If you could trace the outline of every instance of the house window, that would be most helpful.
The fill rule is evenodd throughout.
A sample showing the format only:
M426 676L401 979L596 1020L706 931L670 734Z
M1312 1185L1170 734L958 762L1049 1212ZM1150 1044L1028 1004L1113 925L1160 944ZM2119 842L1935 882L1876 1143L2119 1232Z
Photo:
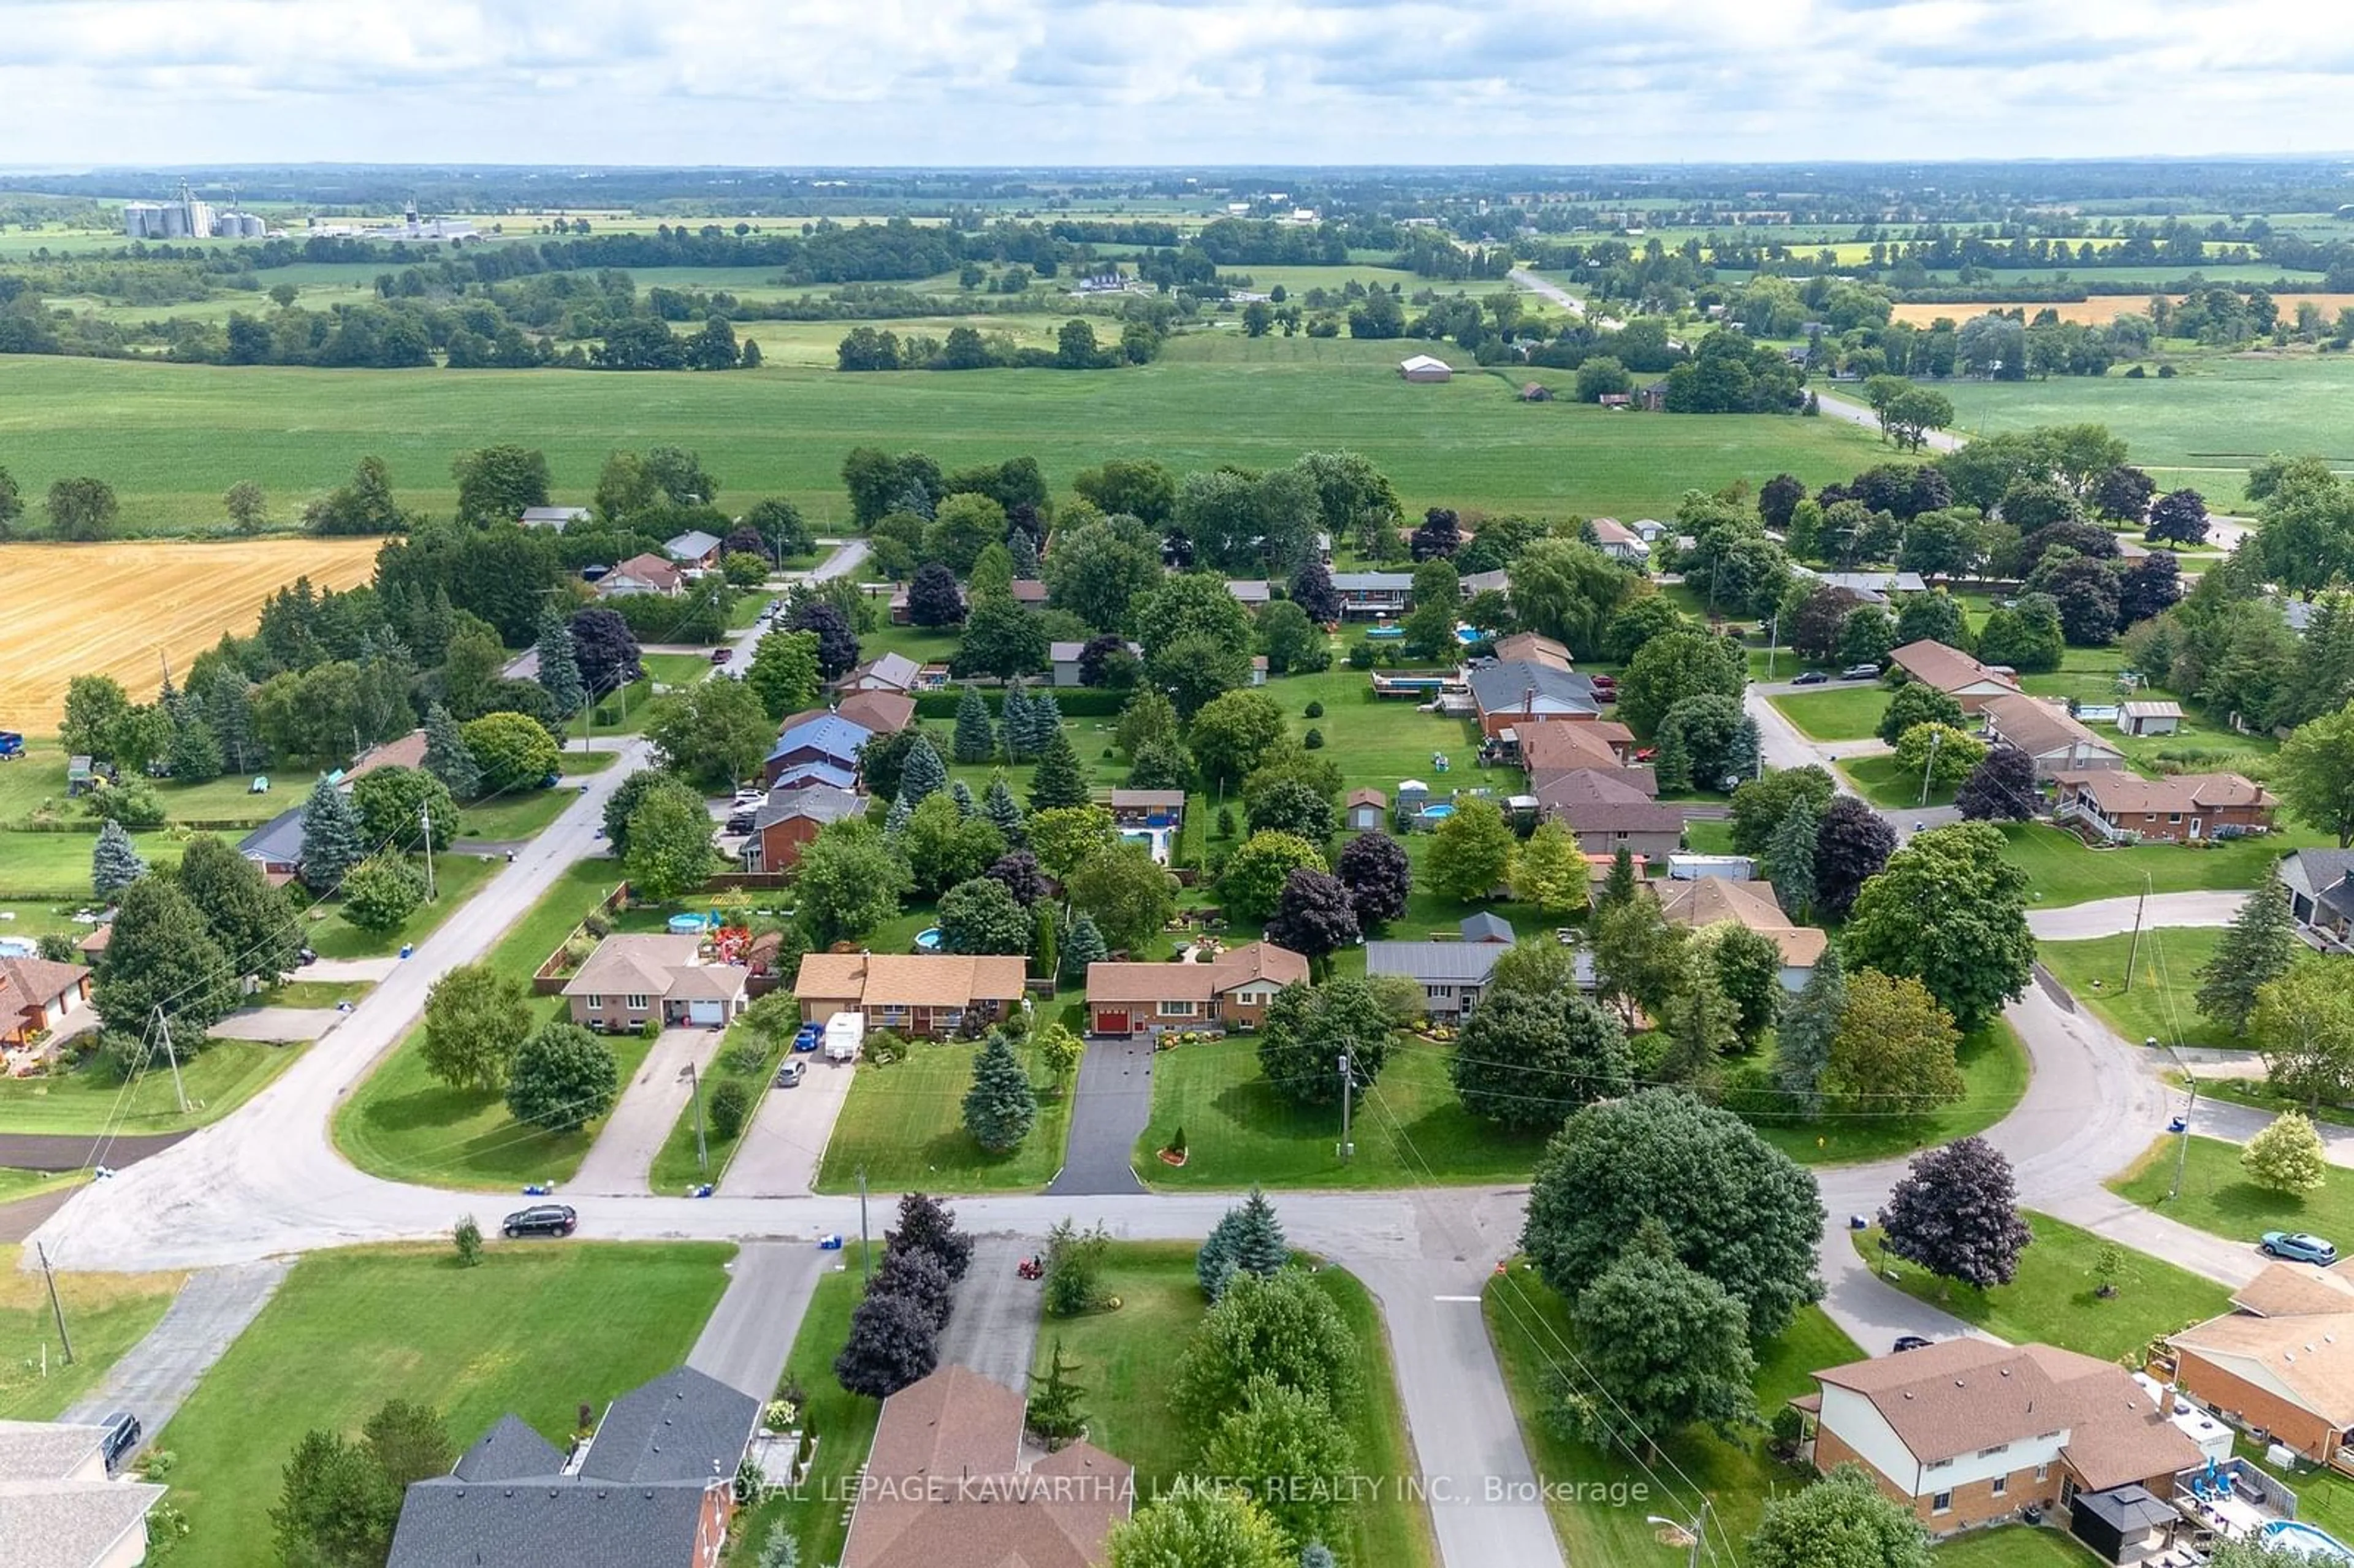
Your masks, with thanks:
M1978 1452L1978 1457L1990 1457L2006 1451L2008 1447L2008 1443L1982 1448Z
M1174 1001L1163 1000L1158 1005L1159 1015L1165 1017L1193 1017L1196 1012L1196 1004L1190 1001Z
M2041 1484L2046 1482L2049 1478L2050 1466L2048 1462L2039 1464L2035 1467L2034 1478L2037 1483Z
M1942 1514L1951 1511L1952 1504L1952 1493L1948 1490L1935 1493L1932 1498L1932 1514Z
M625 997L625 1004L628 1010L634 1012L646 1012L649 1007L649 996L642 994L635 994Z
M2008 1489L2008 1475L1995 1477L1991 1483L1991 1495L1998 1497L2006 1496Z
M591 994L584 998L586 1006L590 1012L601 1009L604 1000L601 996Z
M2168 813L2168 820L2169 823L2179 823L2181 820L2181 814L2178 811Z

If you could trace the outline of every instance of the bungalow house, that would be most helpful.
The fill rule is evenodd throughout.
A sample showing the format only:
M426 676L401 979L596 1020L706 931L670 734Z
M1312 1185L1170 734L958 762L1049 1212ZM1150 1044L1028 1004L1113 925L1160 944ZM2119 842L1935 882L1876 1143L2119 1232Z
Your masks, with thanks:
M796 865L803 847L829 822L864 814L869 802L864 795L826 783L774 789L755 814L752 830L741 850L746 870L752 872L781 872Z
M2348 1450L2354 1433L2354 1285L2335 1269L2274 1262L2230 1298L2232 1310L2167 1337L2173 1380L2180 1393L2235 1427L2257 1429L2316 1464L2328 1465Z
M2008 745L2027 754L2034 765L2034 776L2040 783L2064 772L2084 772L2125 768L2123 752L2069 714L2062 704L2023 694L1988 697L1979 709L1989 745Z
M0 1541L9 1563L35 1568L134 1568L148 1558L147 1515L167 1490L163 1485L110 1476L103 1446L105 1428L96 1424L0 1420Z
M804 721L780 735L763 763L764 780L772 788L799 774L807 764L825 765L838 773L855 775L860 749L875 733L833 713Z
M1228 950L1214 960L1191 962L1094 962L1087 967L1087 991L1089 1033L1099 1035L1153 1033L1169 1029L1255 1029L1264 1021L1267 1006L1285 986L1309 981L1309 966L1303 956L1263 940Z
M1543 719L1590 720L1599 717L1602 705L1589 678L1548 664L1524 660L1500 661L1471 669L1467 680L1484 736L1499 740L1504 728L1519 728Z
M1489 920L1474 915L1462 924L1462 939L1452 941L1367 940L1364 944L1367 978L1392 975L1406 977L1423 989L1427 1014L1443 1022L1458 1021L1471 1010L1496 963L1512 944L1509 925L1500 938Z
M1388 800L1384 792L1376 789L1362 788L1350 791L1344 801L1344 823L1351 832L1376 832L1384 829L1388 818Z
M79 964L55 962L38 958L0 958L0 1045L24 1045L38 1035L53 1033L89 1001L91 969Z
M837 691L845 694L860 692L887 692L904 694L916 691L921 680L923 666L908 656L895 652L882 654L854 668L833 683Z
M1341 598L1342 619L1376 619L1403 615L1409 608L1413 577L1406 573L1370 571L1332 573L1332 583Z
M839 1562L843 1568L1094 1568L1106 1562L1108 1536L1134 1507L1134 1468L1084 1440L1031 1459L1023 1457L1024 1394L951 1362L885 1399L853 1501L849 1531Z
M882 691L851 693L836 704L834 713L843 720L875 734L895 734L907 727L916 717L916 700L903 693Z
M1142 789L1114 788L1108 793L1108 806L1116 825L1126 828L1176 828L1182 826L1186 798L1183 790L1165 789Z
M676 565L656 555L642 554L622 561L596 581L596 591L600 598L655 595L676 598L683 590L685 576Z
M703 530L688 530L666 541L663 547L664 556L685 570L695 571L713 569L720 564L722 542L718 536Z
M366 749L335 778L338 786L346 789L359 779L380 768L396 767L414 769L424 767L429 742L425 730L420 726L395 739L379 743Z
M1590 770L1609 774L1651 799L1659 793L1653 768L1628 763L1633 742L1632 731L1613 721L1592 720L1576 722L1547 721L1515 726L1511 735L1532 791L1541 791L1568 772Z
M612 1402L583 1447L568 1457L511 1413L467 1447L449 1475L415 1482L407 1489L387 1568L534 1568L546 1563L630 1563L634 1568L713 1568L736 1512L735 1484L762 1409L759 1400L684 1366Z
M1591 520L1588 525L1596 546L1603 554L1617 561L1637 567L1647 567L1649 561L1649 546L1638 535L1617 519L1603 517Z
M1540 815L1560 822L1577 839L1580 850L1586 854L1614 854L1622 844L1631 854L1660 860L1681 848L1684 821L1681 808L1659 803L1637 786L1619 778L1616 770L1577 769L1561 774L1535 792Z
M588 508L577 506L543 506L525 508L517 521L526 529L546 528L560 534L572 524L588 521L591 514Z
M1782 911L1770 883L1705 875L1652 885L1666 920L1696 929L1730 920L1773 940L1782 955L1781 982L1787 991L1802 990L1828 947L1828 933L1819 928L1794 925Z
M1493 643L1495 658L1500 662L1524 662L1537 663L1565 673L1574 670L1572 656L1564 644L1537 633L1523 631L1499 638Z
M2289 897L2292 916L2307 943L2326 952L2354 952L2354 850L2316 849L2298 850L2284 857L2278 868Z
M1025 992L1025 960L1010 956L813 954L803 957L793 988L804 1022L823 1022L838 1012L864 1012L870 1028L887 1029L905 1035L937 1038L1001 1022Z
M2168 700L2128 700L2120 705L2115 724L2121 733L2135 736L2161 736L2179 732L2184 715L2179 705Z
M1464 574L1459 578L1459 587L1463 597L1467 601L1484 590L1510 594L1509 572L1501 567L1493 570Z
M294 805L248 833L238 843L239 854L258 864L273 886L283 886L299 874L303 840L303 806Z
M1904 570L1823 572L1801 566L1793 566L1793 573L1815 587L1840 588L1853 595L1858 604L1879 607L1888 606L1891 595L1926 592L1926 582L1920 574Z
M1899 647L1891 653L1891 662L1911 678L1956 698L1967 715L1978 713L1990 697L2020 694L2020 688L2013 675L1987 665L1968 654L1938 641L1925 639Z
M1820 1472L1846 1462L1861 1466L1887 1497L1908 1509L1932 1534L1941 1536L2004 1520L2031 1503L2050 1510L2088 1497L2137 1489L2170 1499L2178 1474L2204 1463L2208 1455L2167 1413L2161 1401L2116 1364L2041 1344L2013 1346L1967 1336L1819 1371L1817 1392L1792 1401L1803 1415L1801 1451Z
M1451 367L1447 362L1426 355L1416 355L1399 362L1398 372L1402 378L1412 383L1443 383L1451 379Z
M2277 800L2259 785L2234 773L2185 774L2149 779L2122 769L2060 774L2054 820L2063 823L2078 823L2109 842L2185 842L2270 832Z
M1254 610L1264 609L1271 600L1271 587L1267 579L1228 579L1225 585L1233 597L1246 609Z
M635 1033L652 1016L662 1026L721 1027L737 1016L747 1004L748 972L742 965L704 962L700 937L624 933L608 937L562 987L572 1022L602 1033Z

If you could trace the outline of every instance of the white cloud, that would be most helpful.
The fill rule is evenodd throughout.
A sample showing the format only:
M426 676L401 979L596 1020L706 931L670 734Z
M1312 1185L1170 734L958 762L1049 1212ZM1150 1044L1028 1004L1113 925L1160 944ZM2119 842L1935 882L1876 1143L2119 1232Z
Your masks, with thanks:
M12 164L314 160L757 164L1727 161L2311 152L2351 143L2341 108L2354 58L2295 44L2311 26L2303 0L2112 0L2065 8L2029 0L0 0L0 159Z

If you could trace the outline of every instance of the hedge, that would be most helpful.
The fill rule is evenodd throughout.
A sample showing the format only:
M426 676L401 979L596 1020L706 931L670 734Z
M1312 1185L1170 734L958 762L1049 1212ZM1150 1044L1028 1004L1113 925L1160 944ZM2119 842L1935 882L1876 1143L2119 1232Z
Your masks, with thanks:
M1050 689L1064 717L1107 717L1119 715L1134 694L1133 689L1076 688L1051 688L1034 685L1026 689L1033 694ZM954 719L961 695L960 686L944 691L928 692L917 696L917 713L921 719ZM1002 714L1003 695L1002 689L981 689L981 694L994 717Z

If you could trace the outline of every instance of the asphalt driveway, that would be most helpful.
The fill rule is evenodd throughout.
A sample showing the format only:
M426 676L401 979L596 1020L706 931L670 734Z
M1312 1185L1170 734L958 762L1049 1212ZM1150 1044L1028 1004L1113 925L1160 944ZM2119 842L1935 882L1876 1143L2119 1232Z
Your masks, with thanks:
M770 1087L763 1097L720 1182L720 1191L729 1196L780 1197L810 1195L832 1131L856 1073L854 1064L828 1062L819 1052L794 1056L806 1065L803 1081L794 1088Z
M1154 1049L1149 1039L1089 1038L1076 1081L1064 1167L1046 1190L1056 1195L1107 1195L1134 1193L1146 1190L1131 1166L1132 1149L1150 1123Z
M579 1193L646 1194L649 1167L691 1098L694 1086L685 1071L690 1063L699 1071L708 1069L725 1033L713 1027L667 1029L660 1035L636 1075L630 1082L568 1189Z

